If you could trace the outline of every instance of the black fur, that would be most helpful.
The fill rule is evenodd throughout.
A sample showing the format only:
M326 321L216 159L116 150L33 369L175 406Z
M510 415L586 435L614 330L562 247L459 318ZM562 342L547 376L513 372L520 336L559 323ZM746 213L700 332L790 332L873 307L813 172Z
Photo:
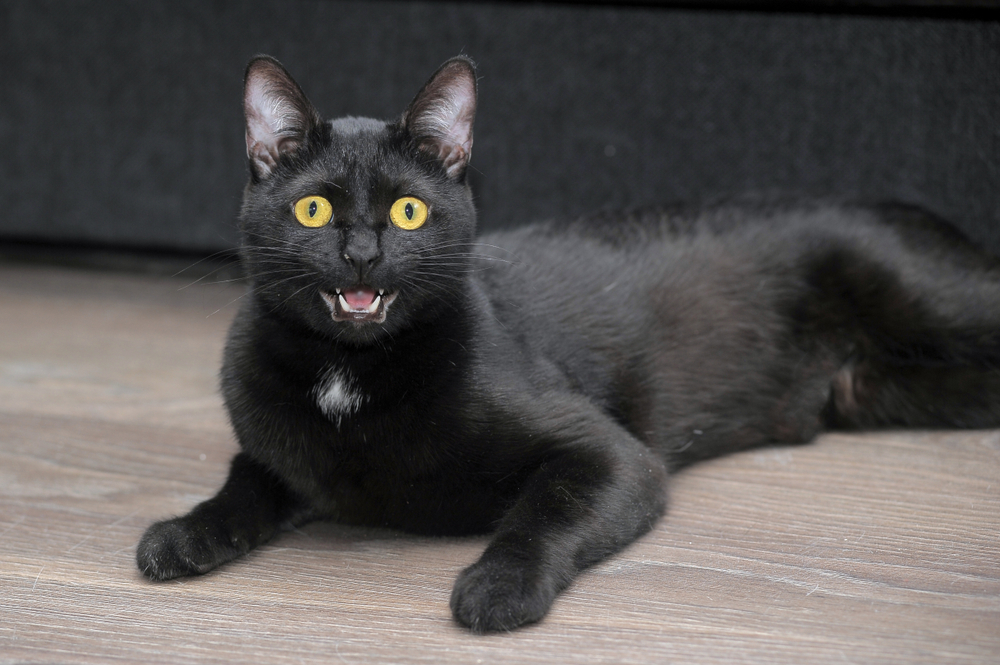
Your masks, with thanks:
M743 204L607 213L474 239L475 213L464 175L472 144L475 78L471 62L461 57L444 64L397 122L345 119L324 123L279 63L258 57L248 67L246 97L251 174L241 218L252 291L232 325L221 377L225 399L241 448L223 490L185 516L152 525L137 548L138 567L153 580L204 572L270 539L283 524L323 518L435 534L495 533L482 558L459 575L450 602L456 620L477 632L508 629L543 618L554 598L581 570L621 549L651 528L663 512L667 472L699 459L770 442L806 442L825 427L993 427L1000 424L1000 268L927 213L903 207ZM336 321L321 294L360 283L398 293L382 322ZM424 227L406 232L387 222L391 202L409 194L428 202L432 214ZM309 194L329 198L336 214L328 226L308 229L295 221L290 206Z

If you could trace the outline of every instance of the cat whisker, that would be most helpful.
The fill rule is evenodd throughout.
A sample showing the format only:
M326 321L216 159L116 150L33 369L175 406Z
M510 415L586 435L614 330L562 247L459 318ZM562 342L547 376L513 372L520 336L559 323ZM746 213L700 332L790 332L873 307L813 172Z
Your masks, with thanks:
M455 274L467 274L487 271L497 267L492 265L475 267L467 265L463 262L431 261L423 261L419 264L424 267L452 269Z
M501 246L488 243L480 242L475 242L474 245L482 247L486 247L499 250L515 256L514 252L506 248Z
M248 255L259 257L260 256L268 256L281 257L290 260L301 260L302 256L301 252L279 247L257 247L247 252Z
M429 259L441 259L462 260L470 259L496 261L511 264L515 264L515 262L495 256L473 253L440 253L438 254L425 254L417 255Z
M206 261L214 259L220 256L233 254L233 249L222 249L205 256L173 274L171 277L176 277Z
M296 271L296 273L290 276L274 281L269 281L262 284L256 283L254 285L254 290L257 292L262 292L275 287L286 282L302 277L305 277L310 274L299 271Z
M206 285L220 285L247 281L247 277L232 277L234 278L222 279L214 280L209 282L205 282ZM182 289L187 288L194 285L199 282L192 282L192 283L182 288Z
M416 279L441 289L449 289L454 293L461 293L462 279L456 279L449 281L451 276L425 271L416 271L407 277L410 279Z
M452 272L438 271L441 266L426 265L420 264L415 266L412 272L416 274L432 276L451 281L462 281L459 277Z
M308 288L317 286L315 282L311 282L298 289L291 294L285 298L279 303L271 310L272 312L277 311L278 308L284 306L290 300L295 296L304 290Z
M479 248L487 248L500 251L510 255L516 259L517 255L511 250L505 247L479 241L465 242L444 241L442 242L428 245L421 249L424 251L434 251L456 247Z
M410 254L416 256L437 259L451 259L462 260L471 259L485 261L493 261L515 265L519 262L487 254L472 252L453 252L441 253L438 251L427 251L423 248Z
M268 254L258 253L257 255L249 256L248 260L256 266L269 263L286 267L302 267L302 262L280 254Z
M304 275L309 273L304 273L301 269L297 268L295 269L288 268L284 269L276 269L267 271L263 271L256 273L255 278L257 280L254 284L254 288L258 290L266 288L267 284L265 283L261 283L260 278L266 278L279 277L293 273L292 278L296 275Z
M248 237L254 237L272 241L277 243L283 247L292 247L299 248L303 250L308 250L312 248L308 245L294 242L286 238L282 238L268 235L257 231L247 231L246 233ZM257 246L253 246L253 248L261 248L259 245Z
M237 257L236 259L219 266L198 278L178 288L178 292L184 290L203 282L219 272L241 263ZM175 277L198 264L193 264L190 267L175 274ZM239 281L246 278L242 277L237 277L226 281ZM217 280L206 282L212 284L223 283Z
M252 289L248 289L248 290L241 294L213 312L206 316L207 319L217 314L228 307L232 305L239 300L243 298L254 291Z
M262 256L255 259L257 266L270 264L276 267L287 268L291 269L295 268L300 269L305 269L301 262L291 260L285 257L279 256Z
M433 298L438 297L443 294L447 294L453 296L456 300L460 300L466 295L463 291L450 285L444 284L437 280L429 279L424 279L414 275L410 275L408 279L404 280L403 284L419 294Z

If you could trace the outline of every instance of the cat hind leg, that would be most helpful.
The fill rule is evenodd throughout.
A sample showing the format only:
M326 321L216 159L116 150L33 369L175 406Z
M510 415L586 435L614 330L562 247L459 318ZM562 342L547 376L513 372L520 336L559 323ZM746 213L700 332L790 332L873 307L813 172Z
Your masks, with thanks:
M830 426L864 428L889 426L979 428L1000 427L1000 264L935 219L914 209L885 213L888 224L869 231L864 241L851 248L831 251L813 266L809 280L815 295L812 320L823 322L814 328L821 336L836 328L841 338L832 345L849 349L847 360L832 378L825 416Z

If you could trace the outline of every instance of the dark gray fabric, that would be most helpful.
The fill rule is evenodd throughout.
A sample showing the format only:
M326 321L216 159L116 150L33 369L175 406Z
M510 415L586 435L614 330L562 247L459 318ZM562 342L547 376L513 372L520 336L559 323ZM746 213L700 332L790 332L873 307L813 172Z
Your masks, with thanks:
M281 59L327 117L347 113L387 117L397 114L441 61L462 51L479 62L481 81L472 176L483 227L490 228L606 207L709 198L750 191L898 200L922 204L953 220L966 233L1000 254L1000 24L982 21L699 11L602 6L299 1L295 2L105 1L58 2L3 0L0 9L0 239L28 239L208 251L235 243L234 221L245 170L240 96L244 63L255 53L267 52Z

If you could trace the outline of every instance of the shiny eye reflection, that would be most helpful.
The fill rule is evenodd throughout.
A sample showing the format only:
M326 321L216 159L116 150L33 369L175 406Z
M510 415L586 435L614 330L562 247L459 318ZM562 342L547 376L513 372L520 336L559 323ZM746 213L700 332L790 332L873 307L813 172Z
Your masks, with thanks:
M393 224L402 229L407 230L413 230L418 228L424 224L428 217L428 209L426 204L422 201L414 197L404 197L399 199L392 205L389 215Z
M296 202L294 208L294 213L298 222L304 226L312 228L316 228L324 226L332 219L333 215L332 207L329 201L323 197L317 196L310 196L301 199Z

